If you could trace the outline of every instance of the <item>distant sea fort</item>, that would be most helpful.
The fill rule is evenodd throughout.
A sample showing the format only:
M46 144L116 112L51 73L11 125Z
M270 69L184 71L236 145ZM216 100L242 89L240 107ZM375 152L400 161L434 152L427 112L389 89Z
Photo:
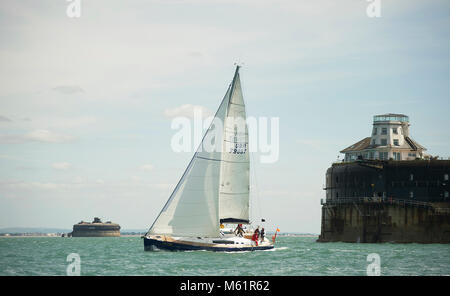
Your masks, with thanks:
M426 149L410 137L409 128L409 117L402 114L385 114L374 116L372 135L356 143L341 151L345 156L344 160L333 164L326 172L326 199L321 201L322 209L321 233L318 242L336 241L370 243L385 242L408 243L450 243L450 160L439 159L425 153Z
M73 225L73 231L67 236L78 237L120 237L120 225L113 223L109 221L104 224L99 218L95 217L92 223L82 221L77 224Z

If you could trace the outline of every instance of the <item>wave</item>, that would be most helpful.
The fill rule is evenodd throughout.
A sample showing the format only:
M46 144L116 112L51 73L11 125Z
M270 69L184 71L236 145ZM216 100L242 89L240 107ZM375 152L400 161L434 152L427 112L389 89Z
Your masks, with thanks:
M289 249L289 247L275 247L275 248L267 250L264 251L269 252L284 250Z

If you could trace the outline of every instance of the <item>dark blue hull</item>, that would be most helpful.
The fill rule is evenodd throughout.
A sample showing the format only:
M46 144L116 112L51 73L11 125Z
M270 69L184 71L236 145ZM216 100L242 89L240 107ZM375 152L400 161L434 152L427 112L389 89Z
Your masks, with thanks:
M163 250L174 251L188 251L203 250L219 252L228 252L245 251L249 251L264 250L273 249L273 245L269 246L242 247L222 247L187 244L175 242L170 242L157 240L144 237L144 250L147 251Z

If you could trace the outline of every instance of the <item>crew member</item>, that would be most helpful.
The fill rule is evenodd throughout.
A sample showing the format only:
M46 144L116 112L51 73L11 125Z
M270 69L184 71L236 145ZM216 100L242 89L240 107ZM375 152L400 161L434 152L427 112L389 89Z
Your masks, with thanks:
M258 240L260 232L259 229L259 225L256 230L255 230L253 235L252 237L252 241L254 241L257 247L258 245Z
M236 236L238 236L242 237L244 233L244 231L242 227L242 224L238 224L234 232L235 232Z

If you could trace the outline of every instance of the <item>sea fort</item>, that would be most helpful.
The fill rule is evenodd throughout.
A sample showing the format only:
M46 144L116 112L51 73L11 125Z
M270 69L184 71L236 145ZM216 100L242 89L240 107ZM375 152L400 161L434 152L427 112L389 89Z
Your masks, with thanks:
M328 242L333 241L371 243L385 242L408 243L450 243L450 161L426 154L426 148L411 138L409 117L401 114L374 115L372 134L341 151L346 157L340 162L333 163L326 173L326 200L321 199L322 209L321 233L318 242Z

